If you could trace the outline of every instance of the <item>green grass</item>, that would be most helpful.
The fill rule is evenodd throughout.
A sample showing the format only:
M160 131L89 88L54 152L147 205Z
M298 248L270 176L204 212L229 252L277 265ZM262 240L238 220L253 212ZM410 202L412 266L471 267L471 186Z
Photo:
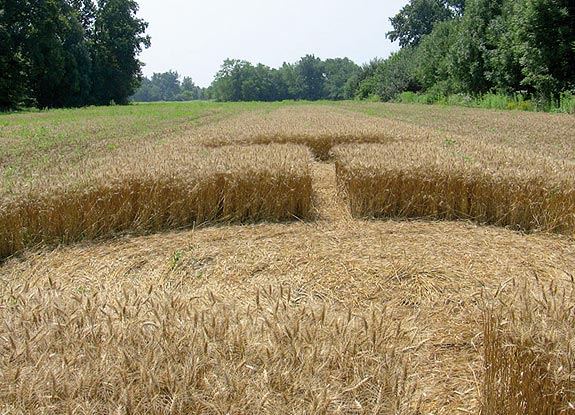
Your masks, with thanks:
M444 96L431 93L421 93L405 92L398 95L396 102L406 104L429 104L453 106L460 106L486 109L507 110L538 111L560 113L575 114L575 91L564 91L557 99L535 100L526 99L522 94L502 94L490 93L475 97L463 94L453 94L448 96Z
M575 114L575 90L570 91L566 91L560 94L559 100L554 102L551 109L552 112L557 112L571 114Z
M537 106L532 104L531 100L527 100L520 94L507 95L490 93L475 97L463 94L454 94L447 97L430 93L423 93L419 94L411 92L405 92L398 95L396 101L405 104L432 104L441 105L470 107L486 109L507 110L515 110L532 111L538 108Z
M75 164L86 158L95 158L120 149L124 146L133 146L143 142L157 141L162 142L177 134L201 124L212 122L241 112L267 108L273 109L286 103L221 103L202 101L193 102L134 104L126 106L92 107L76 109L62 109L42 111L34 110L0 114L0 185L3 181L8 187L17 180L32 180L35 175L57 166Z

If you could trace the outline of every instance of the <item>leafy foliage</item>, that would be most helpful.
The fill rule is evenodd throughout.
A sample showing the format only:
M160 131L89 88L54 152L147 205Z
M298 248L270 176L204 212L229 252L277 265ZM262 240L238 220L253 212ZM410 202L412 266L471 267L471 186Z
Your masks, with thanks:
M412 0L391 20L394 30L386 35L393 41L398 41L403 50L382 62L359 82L356 95L361 98L376 95L383 100L389 100L405 92L422 93L436 101L454 94L477 96L495 93L510 96L520 93L533 100L538 108L550 108L556 105L563 93L573 90L575 82L575 5L569 0L473 0L462 1ZM398 60L402 60L403 70L391 70Z
M97 105L105 105L111 102L118 104L127 104L129 96L133 94L141 79L141 63L136 57L142 50L142 48L150 46L150 38L143 35L147 27L147 23L140 19L134 18L139 6L134 0L99 0L99 6L95 22L95 31L94 44L96 45L94 57L94 85L93 94Z
M0 110L12 109L24 105L34 105L41 108L81 106L94 104L106 105L112 102L124 104L140 82L142 64L136 58L143 48L150 45L150 38L144 35L148 23L136 17L138 6L135 0L100 0L96 3L90 0L0 0Z
M277 101L289 99L303 99L312 101L321 99L336 100L353 98L357 74L360 68L347 58L328 59L324 61L313 55L306 55L294 64L285 63L278 69L270 68L261 64L255 66L246 61L234 59L226 59L216 75L211 87L215 98L221 101Z
M454 13L453 7L459 10L461 2L457 2L453 4L444 0L413 0L401 9L398 14L389 19L394 29L385 35L392 41L399 41L400 46L414 46L418 44L424 36L432 32L435 24L449 19L453 17Z
M154 73L150 79L144 77L140 86L136 93L129 99L138 102L180 101L188 101L204 99L208 97L207 89L198 87L190 77L185 77L180 82L180 76L176 71L170 71L163 73Z
M333 59L326 59L324 63L325 84L324 85L324 98L331 100L340 100L353 98L354 93L353 88L353 78L358 71L358 67L354 62L347 58L337 58Z

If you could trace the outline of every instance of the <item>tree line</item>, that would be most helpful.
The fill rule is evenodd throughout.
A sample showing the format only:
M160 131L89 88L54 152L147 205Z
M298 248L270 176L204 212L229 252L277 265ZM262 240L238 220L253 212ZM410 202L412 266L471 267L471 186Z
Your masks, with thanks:
M154 73L150 78L144 77L140 86L136 93L130 99L137 102L179 101L202 100L206 100L211 99L211 91L206 88L199 87L193 82L192 78L185 76L181 81L178 72L170 70L163 73Z
M181 79L177 72L155 73L150 79L142 76L138 54L151 43L146 33L147 23L136 17L138 6L136 0L0 0L0 111L29 105L43 108L94 105L125 104L131 101L164 101L206 99L225 101L328 100L357 99L392 100L406 92L424 95L434 100L453 95L478 96L488 93L520 94L543 102L555 99L566 91L575 94L575 2L571 0L410 0L391 20L392 29L386 36L400 45L400 50L386 59L374 59L360 67L348 58L324 59L308 54L297 61L274 68L237 59L225 59L209 88L199 88L188 76Z
M339 58L323 60L313 55L306 55L294 64L285 63L279 68L271 68L262 64L255 65L244 60L234 59L226 59L217 73L211 85L207 88L197 87L189 77L184 77L180 83L178 72L170 71L163 73L154 73L150 79L145 78L140 88L132 98L136 101L144 102L151 101L176 101L192 99L214 99L220 101L268 101L295 100L334 100L353 99L355 86L360 67L347 58Z
M138 3L133 0L0 0L0 111L29 105L40 108L73 107L92 105L127 104L129 98L139 86L142 63L136 58L142 49L150 45L150 38L144 34L148 24L137 17Z
M393 100L405 92L418 94L433 102L451 96L480 97L486 94L517 95L543 103L555 100L564 93L575 96L575 2L571 0L411 0L390 20L393 29L385 35L392 41L399 43L400 50L386 59L374 59L360 67L347 58L322 60L312 55L307 55L294 64L286 64L277 69L236 59L226 59L204 96L223 101L270 101L287 99L328 100L351 99Z
M356 96L360 98L374 97L384 100L392 99L402 92L426 93L432 100L455 94L466 94L474 96L489 93L506 95L520 93L541 102L555 99L564 91L575 91L575 2L571 0L412 0L395 16L391 18L393 30L386 34L390 40L399 42L401 49L384 60L374 60L362 68Z

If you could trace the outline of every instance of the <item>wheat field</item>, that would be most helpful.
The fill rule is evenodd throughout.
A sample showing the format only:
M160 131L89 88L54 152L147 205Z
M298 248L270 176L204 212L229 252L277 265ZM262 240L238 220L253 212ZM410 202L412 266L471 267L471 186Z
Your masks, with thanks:
M441 145L433 143L411 143L401 142L396 144L343 146L335 148L336 160L336 173L340 192L348 201L351 214L360 217L424 218L454 220L459 219L476 221L482 224L492 224L525 231L538 230L557 232L573 235L575 226L575 163L564 160L559 161L516 149L503 148L479 142L462 145L452 142Z
M522 282L513 282L518 285L512 290L512 294L495 295L487 301L484 316L484 332L485 340L484 357L486 373L483 383L483 413L508 413L541 414L547 413L568 414L574 412L575 389L573 385L573 349L575 342L574 286L555 282L530 286Z
M267 146L229 147L212 150L199 147L186 151L164 148L163 153L140 149L137 154L124 154L101 161L95 166L85 166L66 176L65 181L50 177L27 189L23 197L12 196L10 202L5 203L0 211L0 257L6 257L35 244L54 244L109 237L121 232L142 233L202 225L213 221L245 222L265 219L271 221L308 218L311 214L312 200L311 177L311 155L305 147L293 145L271 145Z
M351 103L310 105L285 103L231 107L167 108L175 126L166 121L161 105L130 110L150 126L131 133L122 126L134 122L128 112L90 118L86 112L58 121L62 114L5 115L0 126L0 242L3 258L0 269L0 413L13 414L497 414L575 414L574 319L573 169L575 120L572 116L397 105ZM42 142L18 141L20 135L43 130L54 132ZM78 116L85 127L74 136ZM106 134L84 137L102 127Z

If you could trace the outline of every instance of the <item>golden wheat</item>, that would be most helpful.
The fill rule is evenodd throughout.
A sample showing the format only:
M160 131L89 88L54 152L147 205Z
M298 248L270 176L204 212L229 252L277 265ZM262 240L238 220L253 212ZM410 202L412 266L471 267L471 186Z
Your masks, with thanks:
M369 103L363 102L344 102L339 106L348 110L369 114L394 122L401 122L408 121L409 125L423 127L432 135L439 133L443 135L443 139L455 137L459 140L466 140L494 144L498 146L532 151L540 155L561 160L568 158L572 159L575 149L574 133L575 129L575 119L572 115L537 112L515 111L501 111L449 106L417 105Z
M0 179L0 241L7 253L24 248L23 253L0 263L0 413L376 413L435 414L482 413L573 413L572 296L554 288L531 295L520 285L536 276L547 284L565 279L575 266L572 240L562 235L520 233L468 223L409 221L361 221L351 218L337 191L333 163L311 163L309 149L290 146L250 146L255 143L298 143L312 150L317 159L330 159L333 145L367 143L371 145L336 148L339 194L345 196L347 185L356 186L358 206L376 211L386 204L387 186L396 192L397 204L386 208L395 215L451 219L462 218L526 229L531 227L570 233L573 215L572 117L439 108L347 103L345 108L380 112L380 119L326 106L295 106L240 115L217 124L154 130L150 136L88 139L77 155L66 146L32 155L12 172L4 168L19 159L9 143L3 149ZM320 221L239 226L193 227L205 221L252 222L262 211L269 218L276 212L306 210ZM182 226L191 230L65 246L53 250L26 250L31 245L154 231ZM484 307L481 292L495 290L512 276L522 282L499 294ZM12 206L28 209L29 224L23 226L20 212ZM34 163L37 157L54 157L54 162ZM365 181L351 183L355 172ZM197 196L194 206L182 200ZM311 208L311 182L316 205Z
M192 226L214 221L251 222L261 220L274 221L309 217L312 212L312 195L310 166L311 156L307 148L291 145L231 147L210 150L199 148L168 155L156 152L143 152L136 157L110 161L88 169L85 175L76 170L75 177L68 177L68 185L56 187L53 183L38 185L27 194L3 203L0 207L0 257L6 257L30 245L65 243L86 239L107 237L120 232L141 233Z
M289 291L269 288L259 290L245 306L223 303L212 293L193 298L168 292L126 290L111 299L99 293L68 295L54 283L51 289L41 292L23 289L12 293L10 306L0 309L0 315L4 323L0 329L0 410L15 414L75 413L136 413L163 414L260 413L264 414L319 413L341 414L360 413L396 414L417 411L416 383L411 380L408 364L401 351L409 342L409 337L401 325L379 310L357 314L328 311L324 306L298 306Z
M319 160L327 160L331 158L330 150L338 144L353 143L384 143L400 140L413 140L425 137L430 132L406 123L377 118L327 107L306 105L285 107L269 113L254 112L241 114L217 124L206 126L196 131L189 137L206 146L218 146L236 144L292 143L306 145Z
M566 288L559 289L556 285L531 287L524 283L513 288L510 295L500 295L489 302L484 313L484 354L485 374L482 393L482 413L504 415L575 414L575 315L573 307L575 300L575 290L572 283Z
M536 229L571 234L575 231L575 169L573 163L549 159L527 152L496 147L481 143L470 143L463 145L428 143L404 143L384 145L367 145L343 146L336 148L336 172L340 193L347 198L352 214L359 217L397 217L443 219L449 220L466 219L524 230Z

